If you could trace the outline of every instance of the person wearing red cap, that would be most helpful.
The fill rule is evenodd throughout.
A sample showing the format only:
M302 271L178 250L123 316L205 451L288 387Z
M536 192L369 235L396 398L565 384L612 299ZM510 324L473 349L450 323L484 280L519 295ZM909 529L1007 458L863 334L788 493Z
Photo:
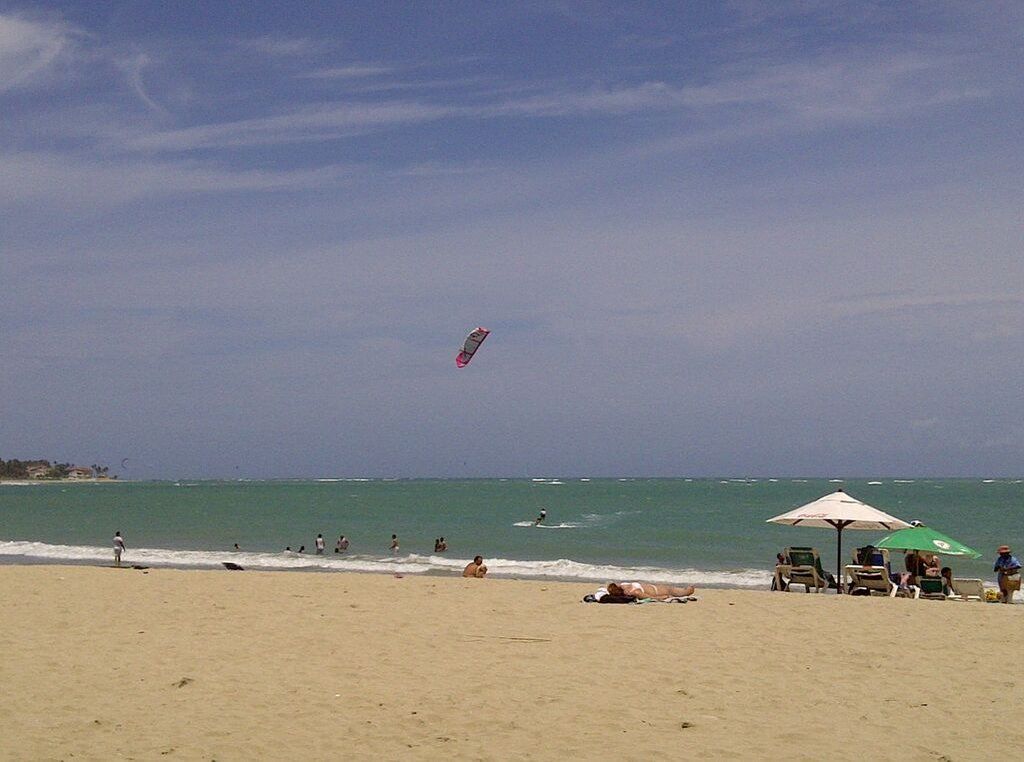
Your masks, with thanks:
M993 570L997 573L997 580L1002 597L1002 603L1008 604L1012 603L1013 595L1020 587L1021 582L1020 578L1021 564L1019 560L1012 555L1011 548L1007 545L1002 545L997 548L998 557L995 562Z

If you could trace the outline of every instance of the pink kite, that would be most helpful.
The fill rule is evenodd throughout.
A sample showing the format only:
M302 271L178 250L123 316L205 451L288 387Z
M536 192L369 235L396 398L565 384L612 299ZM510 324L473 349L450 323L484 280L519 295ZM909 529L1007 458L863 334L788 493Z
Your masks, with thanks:
M466 338L463 348L456 357L456 364L458 368L463 368L468 364L480 346L490 333L489 329L478 327Z

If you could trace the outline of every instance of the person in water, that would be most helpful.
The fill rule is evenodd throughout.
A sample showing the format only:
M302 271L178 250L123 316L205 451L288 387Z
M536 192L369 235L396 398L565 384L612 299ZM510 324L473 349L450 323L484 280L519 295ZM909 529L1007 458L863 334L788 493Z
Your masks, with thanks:
M396 534L392 534L391 539L390 549L392 553L399 553L399 542Z
M691 596L696 592L693 585L682 587L642 582L623 582L619 583L611 582L606 586L608 594L615 596L623 596L637 598L648 598L663 599L675 597L686 597Z
M126 548L124 540L119 530L117 530L113 538L113 545L115 566L120 567L122 555Z
M349 542L345 536L341 535L337 541L335 549L335 553L345 552L349 546Z
M439 538L438 548L437 546L437 552L445 552L449 549L446 541L443 536Z
M315 542L316 554L318 555L323 554L325 546L325 542L323 537L321 533L318 533Z
M464 569L462 576L470 578L483 578L487 572L487 568L484 564L481 556L477 555Z
M535 527L540 524L546 519L546 513L547 515L546 509L541 508L539 515L536 519L534 523Z

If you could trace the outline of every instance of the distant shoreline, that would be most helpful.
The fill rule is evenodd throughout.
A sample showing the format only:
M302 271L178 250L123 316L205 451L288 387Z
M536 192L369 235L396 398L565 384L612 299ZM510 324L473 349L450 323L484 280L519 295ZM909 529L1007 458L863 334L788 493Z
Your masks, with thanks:
M63 478L55 479L8 479L0 478L0 485L21 486L30 486L50 484L89 484L126 483L130 480L108 478L100 479L96 478L80 479Z

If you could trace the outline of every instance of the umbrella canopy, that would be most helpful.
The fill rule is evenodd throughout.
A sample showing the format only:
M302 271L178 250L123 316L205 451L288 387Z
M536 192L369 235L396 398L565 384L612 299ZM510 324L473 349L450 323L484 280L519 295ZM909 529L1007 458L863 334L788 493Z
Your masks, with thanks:
M944 555L955 556L968 556L974 558L981 557L980 553L957 541L929 527L921 525L899 530L887 536L874 545L879 548L885 548L893 550L908 550L927 551Z
M893 530L909 528L910 524L870 506L839 490L787 513L766 520L770 523L837 529L837 575L842 575L842 533L843 529L875 530Z

